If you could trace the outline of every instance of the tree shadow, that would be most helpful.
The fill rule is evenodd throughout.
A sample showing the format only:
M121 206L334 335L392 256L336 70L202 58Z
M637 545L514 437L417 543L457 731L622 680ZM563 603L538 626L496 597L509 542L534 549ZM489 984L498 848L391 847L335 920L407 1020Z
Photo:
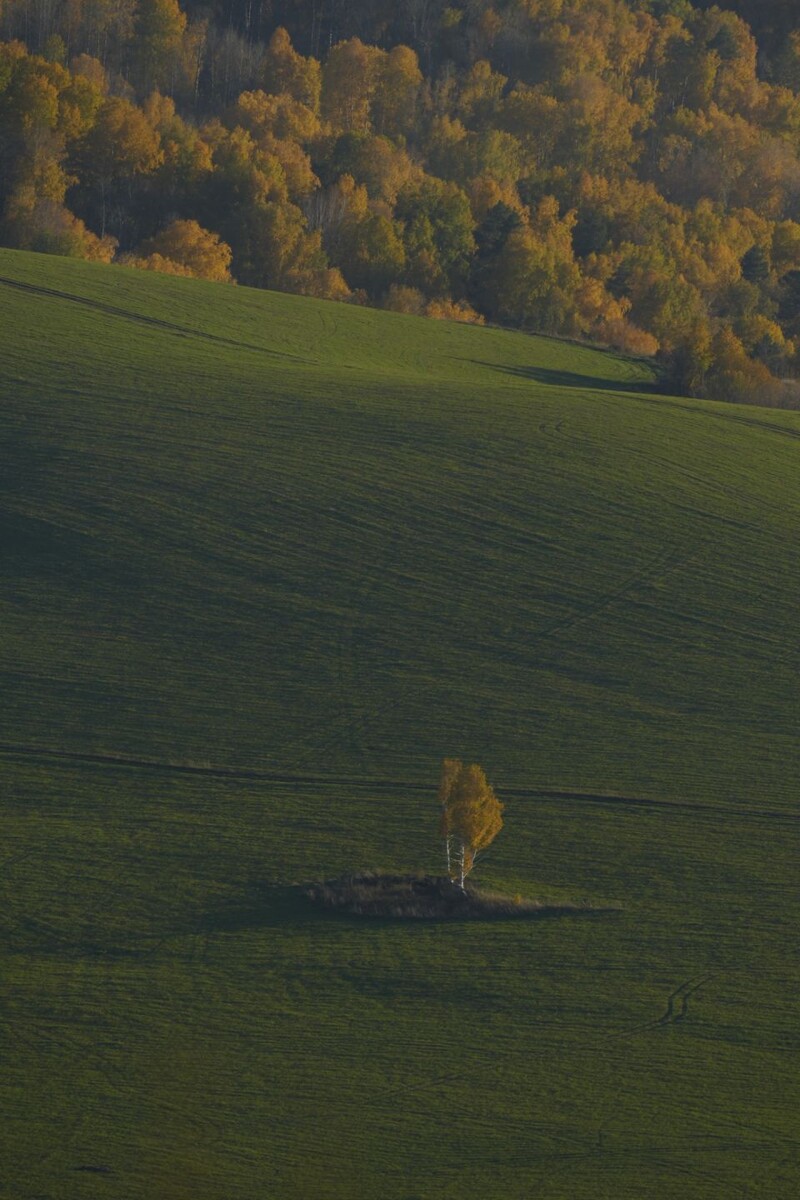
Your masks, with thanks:
M499 921L536 921L568 917L601 918L619 914L618 906L594 906L583 904L536 905L517 907L509 897L495 897L495 911L487 904L486 911L465 913L449 912L410 915L404 912L356 912L347 907L328 907L309 894L310 884L289 885L253 885L239 903L232 903L204 913L192 924L190 932L198 935L237 933L271 928L336 922L362 926L424 926L434 924L489 923Z
M306 924L328 916L313 905L302 886L258 884L250 887L239 903L231 903L203 913L193 927L193 932L202 934L231 933L289 925Z
M587 375L565 370L537 367L519 367L471 359L470 363L499 372L546 385L585 390L596 390L640 394L664 394L664 387L656 380L642 380L636 381L612 380L607 378Z

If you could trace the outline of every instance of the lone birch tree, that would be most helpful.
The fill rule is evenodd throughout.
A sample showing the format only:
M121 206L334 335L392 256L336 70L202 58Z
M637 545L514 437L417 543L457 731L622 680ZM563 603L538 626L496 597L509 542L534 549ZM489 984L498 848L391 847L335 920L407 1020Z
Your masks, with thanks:
M448 877L458 880L460 888L465 891L465 879L473 868L478 855L490 845L503 825L502 814L503 808L481 767L475 764L465 766L457 759L444 759L442 766L438 796L441 809L439 825L439 832L444 842Z

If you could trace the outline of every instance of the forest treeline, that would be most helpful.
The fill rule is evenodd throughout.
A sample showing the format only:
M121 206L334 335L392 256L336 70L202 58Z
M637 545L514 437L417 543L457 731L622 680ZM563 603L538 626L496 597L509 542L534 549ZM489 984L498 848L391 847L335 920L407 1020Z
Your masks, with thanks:
M362 0L221 0L212 6L166 0L0 0L0 239L6 245L423 313L592 339L629 352L661 356L676 386L694 395L767 403L794 403L800 374L800 19L791 0L738 0L737 12L672 0L479 0Z

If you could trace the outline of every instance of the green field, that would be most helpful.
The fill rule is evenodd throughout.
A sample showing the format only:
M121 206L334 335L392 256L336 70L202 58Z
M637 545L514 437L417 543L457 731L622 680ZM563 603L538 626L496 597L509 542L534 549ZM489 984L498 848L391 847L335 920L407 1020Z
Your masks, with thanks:
M646 365L572 344L0 250L0 668L2 703L0 1198L15 1200L795 1200L800 1191L800 1032L797 1017L800 509L800 415L661 396ZM439 870L434 792L443 754L480 761L507 807L505 827L475 879L507 893L619 906L619 911L535 921L429 925L336 918L311 912L289 885L358 868Z

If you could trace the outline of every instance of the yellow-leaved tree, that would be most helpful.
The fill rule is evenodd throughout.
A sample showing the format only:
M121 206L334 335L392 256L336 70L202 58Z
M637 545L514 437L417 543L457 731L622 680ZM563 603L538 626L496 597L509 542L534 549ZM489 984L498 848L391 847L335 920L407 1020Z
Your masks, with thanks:
M214 233L203 228L195 220L175 220L155 236L141 243L135 255L126 256L120 259L121 264L174 274L227 283L233 282L229 269L232 256L231 248Z
M474 866L477 856L491 844L503 826L502 813L504 807L489 784L482 768L475 764L465 766L458 759L443 759L438 795L440 810L439 832L445 846L448 878L458 879L460 888L465 891L465 879Z

